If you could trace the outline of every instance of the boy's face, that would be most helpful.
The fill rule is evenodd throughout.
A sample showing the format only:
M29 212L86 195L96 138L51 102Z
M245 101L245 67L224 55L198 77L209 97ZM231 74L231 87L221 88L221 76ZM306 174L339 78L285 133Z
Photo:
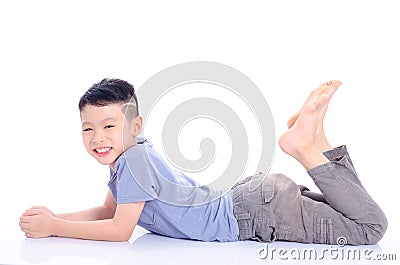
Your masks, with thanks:
M125 117L121 109L122 104L113 104L106 106L95 106L87 104L81 111L82 130L83 142L87 152L91 155L100 163L104 165L108 165L114 169L114 165L117 158L127 149L136 144L136 138L139 134L141 130L142 118L139 116L129 121Z

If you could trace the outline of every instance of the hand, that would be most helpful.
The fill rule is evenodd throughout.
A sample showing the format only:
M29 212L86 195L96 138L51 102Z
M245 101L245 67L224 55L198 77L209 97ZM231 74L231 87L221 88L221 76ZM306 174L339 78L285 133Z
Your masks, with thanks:
M51 210L44 206L33 206L28 210L35 209L41 209L47 212L53 216L55 216L55 215ZM27 209L26 212L28 211Z
M50 236L54 234L54 223L55 219L54 215L50 210L45 207L33 207L26 211L20 218L19 224L22 232L24 232L27 237L34 238L39 238L46 237Z

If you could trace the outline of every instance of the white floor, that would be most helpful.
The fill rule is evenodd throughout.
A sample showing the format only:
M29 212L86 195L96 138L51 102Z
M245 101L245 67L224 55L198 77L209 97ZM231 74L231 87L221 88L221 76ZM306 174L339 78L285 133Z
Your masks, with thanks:
M136 229L129 242L114 243L61 238L27 239L19 229L17 223L8 222L3 220L0 230L0 264L55 264L59 265L66 264L80 265L103 264L117 265L130 264L218 264L272 264L311 263L321 262L313 257L319 259L323 258L325 264L366 264L368 256L375 260L378 254L396 254L397 261L376 261L377 264L398 264L400 253L397 241L400 236L393 231L397 231L396 222L392 222L392 226L384 238L378 245L355 247L350 246L343 248L336 246L301 244L286 242L277 242L266 244L248 241L228 243L209 243L174 239L151 234L140 228ZM311 249L315 250L311 258L303 258L296 260L297 255L309 257ZM351 253L360 253L360 261L358 256ZM350 252L350 259L345 258Z

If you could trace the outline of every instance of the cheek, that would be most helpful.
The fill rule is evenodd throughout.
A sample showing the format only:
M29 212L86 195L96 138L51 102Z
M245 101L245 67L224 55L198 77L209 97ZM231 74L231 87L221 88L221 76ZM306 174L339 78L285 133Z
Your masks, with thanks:
M89 150L90 138L88 135L82 134L82 140L84 145L87 150Z
M108 140L109 139L110 139L112 144L115 145L119 145L122 141L123 137L125 137L125 135L122 131L118 130L115 130L111 132L107 135Z

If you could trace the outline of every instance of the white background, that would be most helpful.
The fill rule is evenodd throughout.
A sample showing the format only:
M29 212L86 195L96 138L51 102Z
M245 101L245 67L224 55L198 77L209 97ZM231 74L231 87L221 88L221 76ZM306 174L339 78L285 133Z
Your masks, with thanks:
M79 98L91 85L105 77L123 78L138 87L154 74L172 65L197 60L219 62L235 68L245 74L259 87L269 104L275 121L277 137L285 131L286 120L299 108L310 91L324 81L336 78L344 83L331 102L327 118L327 133L333 145L347 144L360 177L366 188L387 214L389 221L388 240L398 233L398 157L399 147L398 133L400 54L399 26L400 18L396 1L306 1L39 1L1 1L0 6L0 81L1 189L0 195L1 225L10 227L17 226L19 215L31 205L45 205L57 212L80 210L102 203L107 190L108 168L100 165L86 153L81 142L80 118L77 106ZM277 148L272 171L285 173L297 182L314 186L300 165Z

